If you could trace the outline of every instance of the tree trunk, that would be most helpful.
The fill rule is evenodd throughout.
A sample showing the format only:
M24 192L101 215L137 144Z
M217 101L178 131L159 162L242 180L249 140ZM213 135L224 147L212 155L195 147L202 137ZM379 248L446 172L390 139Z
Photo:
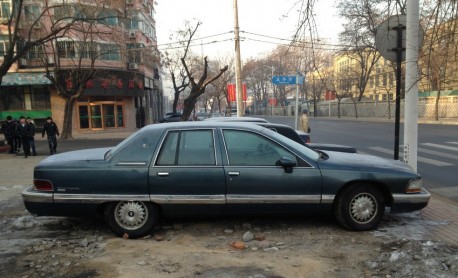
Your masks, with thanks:
M340 111L340 106L341 102L339 98L338 100L338 118L342 117L341 116Z
M177 108L179 96L179 93L176 93L175 91L173 104L172 111L175 115L177 112Z
M184 105L183 112L181 118L182 121L188 121L194 109L195 105L197 101L197 98L191 97L189 97L184 100Z
M61 139L72 139L72 120L74 105L76 99L72 97L65 99L65 104L64 117L63 128L61 134Z
M435 103L435 120L438 121L439 119L439 103L441 91L439 89L438 91Z

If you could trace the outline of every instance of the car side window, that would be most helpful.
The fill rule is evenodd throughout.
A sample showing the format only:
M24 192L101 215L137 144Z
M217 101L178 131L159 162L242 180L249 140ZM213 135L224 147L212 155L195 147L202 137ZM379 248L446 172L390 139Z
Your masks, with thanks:
M213 135L212 130L193 130L191 131L177 131L169 132L166 137L159 154L156 165L161 166L181 166L204 165L215 165L216 163Z
M276 166L278 160L283 157L289 158L297 163L297 159L295 155L272 141L260 135L246 131L230 130L224 130L223 133L230 165L262 166Z

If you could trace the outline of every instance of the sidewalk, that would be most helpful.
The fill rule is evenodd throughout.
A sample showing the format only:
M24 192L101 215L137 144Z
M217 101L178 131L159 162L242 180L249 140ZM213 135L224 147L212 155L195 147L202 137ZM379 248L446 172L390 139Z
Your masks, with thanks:
M377 122L390 122L394 123L395 122L395 118L393 117L390 119L382 117L359 117L357 118L348 116L334 117L323 116L315 117L311 116L310 119L314 119L327 120L325 119L333 120L354 121ZM458 125L458 118L442 118L437 121L433 119L429 118L419 118L418 120L418 124L425 124L448 125ZM401 116L400 122L403 124L404 120Z
M436 222L441 222L445 225L439 225L432 229L431 233L434 237L450 244L458 246L458 204L454 202L439 196L435 194L433 194L427 207L422 210L421 214L424 219Z

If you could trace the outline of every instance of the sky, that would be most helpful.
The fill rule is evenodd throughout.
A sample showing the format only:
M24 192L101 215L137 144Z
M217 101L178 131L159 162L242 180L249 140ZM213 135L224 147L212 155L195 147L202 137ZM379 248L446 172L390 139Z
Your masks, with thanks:
M197 40L192 50L196 53L202 53L210 58L233 55L234 51L233 33L234 25L233 0L197 0L193 1L179 0L158 0L155 9L156 28L159 51L165 51L170 35L185 26L184 21L197 22L198 19L202 24L199 28L195 38L203 38ZM238 7L241 44L241 55L242 61L252 57L266 55L280 43L288 43L287 39L291 39L297 28L299 7L293 7L299 0L284 0L280 1L268 0L238 0ZM316 0L315 9L317 29L321 38L328 39L332 43L337 43L337 33L342 30L341 23L337 15L335 0Z

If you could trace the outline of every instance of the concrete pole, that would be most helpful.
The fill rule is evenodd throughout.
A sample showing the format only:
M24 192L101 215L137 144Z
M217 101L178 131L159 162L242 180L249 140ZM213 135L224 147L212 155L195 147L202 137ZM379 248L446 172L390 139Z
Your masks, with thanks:
M274 88L272 83L272 98L271 113L273 117L274 113L274 109L273 107L274 101L273 103L274 93ZM274 75L274 67L272 64L271 68L272 72L271 79L271 83Z
M406 69L405 92L406 92L405 101L404 132L404 161L417 172L418 131L418 66L419 40L418 36L419 32L419 2L416 0L407 0L406 31Z
M244 113L243 108L243 95L242 91L241 72L241 65L240 42L239 32L238 11L238 7L237 0L234 0L233 4L234 8L234 23L235 45L235 50L236 54L235 61L235 68L236 88L236 92L237 114L238 117L243 117Z
M297 74L296 79L296 92L295 99L296 97L295 110L295 128L297 131L298 127L298 123L299 103L298 104L299 98L299 78L300 78L299 74Z

